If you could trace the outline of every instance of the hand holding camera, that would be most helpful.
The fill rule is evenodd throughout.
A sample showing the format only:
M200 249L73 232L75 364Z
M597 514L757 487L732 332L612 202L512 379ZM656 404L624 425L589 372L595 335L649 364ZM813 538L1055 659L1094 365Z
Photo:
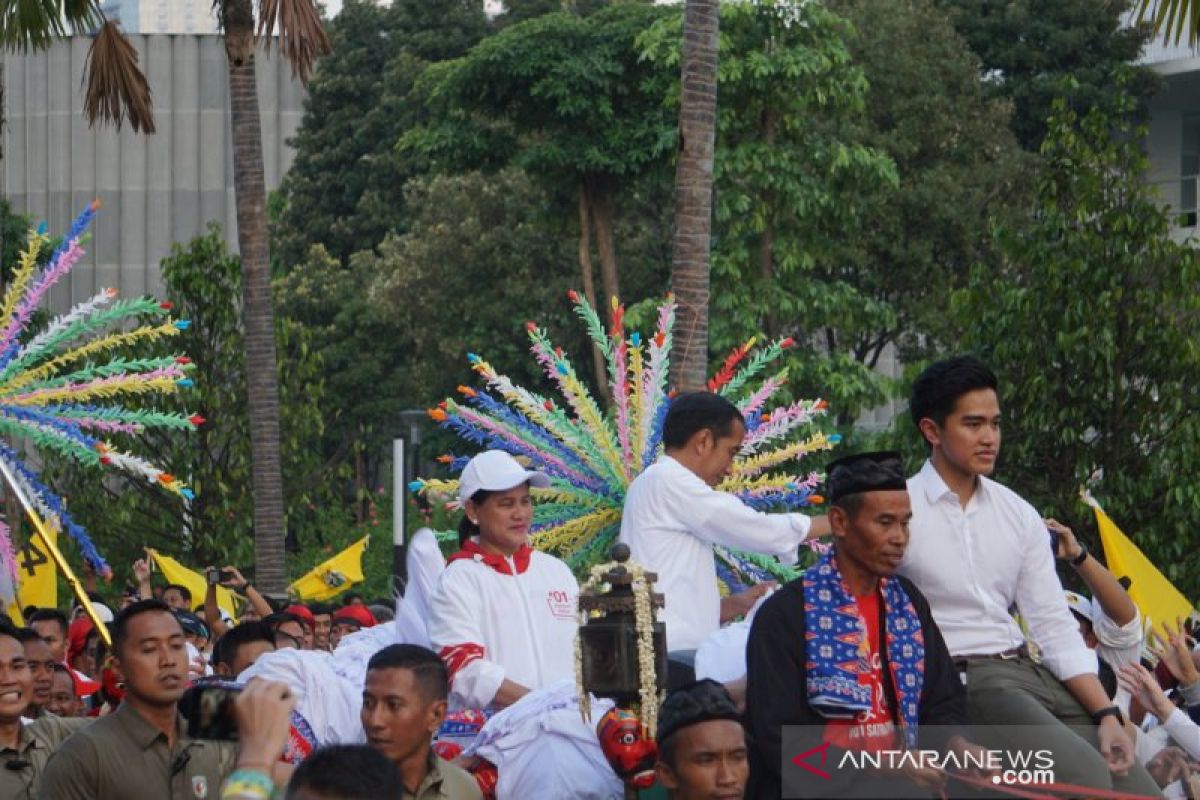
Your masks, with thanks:
M296 699L286 684L254 678L249 681L233 702L233 714L235 718L240 741L238 767L244 769L256 769L270 775L273 767L282 756L288 739L292 712L296 705Z
M222 569L207 568L205 572L208 585L221 586L236 590L241 590L249 583L235 567L227 566Z

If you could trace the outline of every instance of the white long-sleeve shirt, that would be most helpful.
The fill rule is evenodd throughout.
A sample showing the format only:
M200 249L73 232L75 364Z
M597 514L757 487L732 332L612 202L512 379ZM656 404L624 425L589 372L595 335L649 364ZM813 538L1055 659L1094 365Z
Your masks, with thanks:
M664 455L634 480L627 493L619 539L630 547L632 559L659 576L655 588L666 597L661 619L665 624L669 651L696 649L720 624L720 599L713 553L714 544L776 556L787 563L796 561L798 545L807 537L812 521L804 514L767 514L750 508L733 495L715 490L675 459Z
M451 676L450 710L488 707L505 678L534 691L565 679L574 680L574 639L577 626L576 607L579 585L567 565L555 557L525 547L512 558L483 554L473 541L451 557L430 602L429 635L432 645L446 663Z
M982 476L965 509L928 460L922 469L907 482L913 512L909 544L899 572L913 581L929 601L935 619L952 656L996 654L1024 644L1022 632L1008 612L1014 602L1043 653L1043 663L1060 681L1097 670L1096 655L1083 643L1054 567L1046 525L1036 510L1016 493Z

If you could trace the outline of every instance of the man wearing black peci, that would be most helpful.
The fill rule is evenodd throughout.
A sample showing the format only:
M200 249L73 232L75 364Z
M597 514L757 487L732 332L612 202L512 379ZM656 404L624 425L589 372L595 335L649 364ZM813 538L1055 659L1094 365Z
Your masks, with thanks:
M840 459L829 466L827 486L834 545L818 562L767 600L755 617L747 645L747 729L751 742L751 776L747 796L760 799L787 796L935 797L945 778L932 768L906 764L895 769L859 770L836 768L846 750L878 751L914 748L922 725L955 726L966 723L965 693L924 597L911 582L894 576L908 543L911 512L902 464L897 453L867 453ZM981 750L958 735L921 738L921 746L980 757ZM824 776L801 769L784 771L783 760L816 748L824 753ZM797 752L783 753L783 726L803 726L789 742Z

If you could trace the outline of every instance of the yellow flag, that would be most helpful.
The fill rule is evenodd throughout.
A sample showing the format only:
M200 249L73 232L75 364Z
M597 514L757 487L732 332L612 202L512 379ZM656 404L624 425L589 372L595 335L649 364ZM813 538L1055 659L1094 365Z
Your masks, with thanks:
M316 567L293 583L289 588L302 600L311 601L322 601L327 600L346 590L351 586L364 580L361 563L363 554L370 538L365 537Z
M191 592L193 605L202 604L207 590L207 583L204 575L184 566L177 561L150 548L148 551L153 561L168 582L186 587ZM237 604L235 596L228 588L217 587L217 605L236 620Z
M1089 504L1093 506L1108 567L1117 578L1126 576L1132 581L1128 592L1149 623L1156 624L1166 621L1172 624L1178 618L1186 619L1194 610L1194 606L1154 565L1128 537L1121 531L1093 499Z
M30 527L28 538L16 553L18 573L17 604L20 608L35 606L42 608L56 608L58 603L57 578L55 564L45 551L45 546ZM57 538L57 531L47 524L46 528L53 544Z

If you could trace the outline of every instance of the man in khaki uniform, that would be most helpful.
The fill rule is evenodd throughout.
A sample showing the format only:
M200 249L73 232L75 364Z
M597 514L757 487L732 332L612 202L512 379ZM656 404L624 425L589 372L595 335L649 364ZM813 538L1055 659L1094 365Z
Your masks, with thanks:
M369 660L364 689L361 717L368 744L396 764L403 777L403 800L482 800L482 794L474 778L464 770L437 757L432 750L432 737L446 716L449 679L445 664L437 654L421 646L409 644L396 644L380 650Z
M0 798L18 800L36 797L42 775L48 759L63 741L90 720L78 719L69 720L47 715L28 725L22 724L22 715L28 706L32 695L33 677L18 630L8 624L0 624Z
M168 606L157 600L142 600L123 609L112 623L113 653L127 690L123 704L112 714L93 723L65 741L46 765L40 797L46 800L128 800L141 797L168 800L214 800L220 797L222 779L233 769L237 747L231 743L191 740L185 736L185 723L176 706L188 684L187 659L184 630Z

